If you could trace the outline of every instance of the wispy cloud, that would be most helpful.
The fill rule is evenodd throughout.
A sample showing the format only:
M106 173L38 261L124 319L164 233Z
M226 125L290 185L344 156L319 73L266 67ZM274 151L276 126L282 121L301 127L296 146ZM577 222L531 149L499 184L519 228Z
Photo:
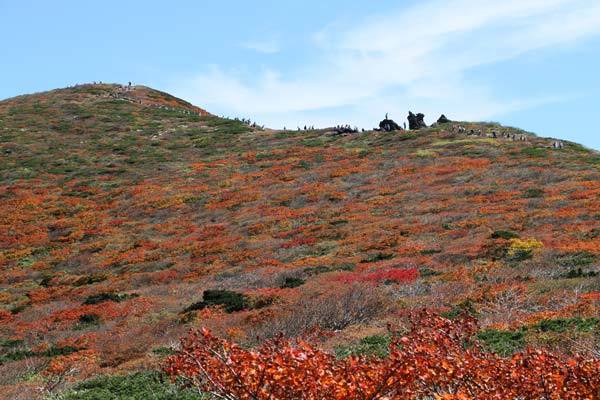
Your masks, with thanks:
M261 53L268 54L272 54L277 53L281 50L279 41L274 38L264 40L255 40L243 42L241 45L241 47Z
M532 51L573 42L582 38L600 33L600 3L595 0L428 0L407 9L389 11L384 15L373 15L347 29L342 21L337 21L315 34L315 45L323 52L318 61L305 63L293 71L282 72L268 69L251 79L219 66L213 66L174 89L177 93L211 109L252 116L272 126L294 126L312 113L321 121L323 110L329 110L330 122L346 121L369 127L382 112L410 107L430 113L443 111L457 118L484 119L549 102L560 100L559 96L507 99L496 96L493 86L469 81L469 71L476 67L509 60ZM251 46L264 51L276 48L266 46Z

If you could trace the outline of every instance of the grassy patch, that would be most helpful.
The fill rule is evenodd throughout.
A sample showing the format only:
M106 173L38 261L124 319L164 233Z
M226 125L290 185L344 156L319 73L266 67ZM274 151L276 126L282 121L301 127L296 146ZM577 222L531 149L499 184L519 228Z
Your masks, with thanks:
M506 331L491 329L482 331L477 334L477 338L485 349L501 356L509 356L518 351L522 351L525 346L525 335L523 331Z
M419 149L414 153L416 157L423 158L427 158L434 157L438 154L436 152L429 150L423 149Z
M544 320L533 326L534 329L543 332L556 332L561 333L569 331L586 332L592 331L600 326L600 318L585 318L575 317L573 318L563 318Z
M368 336L360 340L360 342L356 344L344 346L335 347L335 353L338 358L344 358L353 355L383 357L389 356L389 349L391 338L389 335L375 335L371 336Z
M532 157L546 157L548 154L548 149L544 148L526 147L528 148L524 148L521 150L521 154Z
M169 400L189 400L208 399L208 397L200 395L191 389L183 389L172 383L165 376L159 372L141 372L123 376L103 376L80 383L72 389L60 394L58 399L63 400ZM53 400L58 398L51 397L46 400Z

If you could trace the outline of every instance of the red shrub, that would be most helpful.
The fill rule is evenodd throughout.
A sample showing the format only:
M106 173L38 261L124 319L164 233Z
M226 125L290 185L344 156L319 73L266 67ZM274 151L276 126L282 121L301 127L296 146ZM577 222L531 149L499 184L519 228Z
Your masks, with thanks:
M294 343L280 339L267 342L257 349L249 350L223 339L216 338L207 330L193 332L182 340L181 350L166 360L165 371L174 378L181 378L190 385L224 399L419 399L426 398L449 399L501 399L516 398L539 399L597 399L600 392L600 360L576 358L568 359L543 351L527 351L506 359L483 351L471 340L478 327L473 319L466 317L456 322L423 312L415 320L411 332L403 337L395 337L390 346L390 355L385 358L354 356L341 359L301 341Z
M300 237L302 238L297 238L290 241L282 244L281 248L287 249L304 245L312 245L316 243L316 238L310 237L304 238L306 237Z

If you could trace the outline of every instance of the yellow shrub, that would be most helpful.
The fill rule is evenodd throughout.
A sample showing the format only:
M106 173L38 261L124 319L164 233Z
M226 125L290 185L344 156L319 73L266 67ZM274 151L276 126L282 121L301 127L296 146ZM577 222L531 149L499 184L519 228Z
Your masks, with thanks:
M424 149L420 149L414 154L418 157L425 158L432 157L434 157L438 154L435 152L430 150Z
M535 249L544 247L543 246L542 242L534 238L521 239L519 238L510 239L510 244L508 250L508 256L514 256L519 253L527 252L531 252Z

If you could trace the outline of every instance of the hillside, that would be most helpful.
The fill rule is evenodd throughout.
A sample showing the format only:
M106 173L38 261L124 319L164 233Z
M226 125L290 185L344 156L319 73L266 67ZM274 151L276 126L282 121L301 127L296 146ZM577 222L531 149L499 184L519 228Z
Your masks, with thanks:
M423 308L450 317L466 312L478 319L480 340L487 349L505 357L528 346L590 357L600 352L600 154L567 141L562 149L552 148L552 140L497 124L459 122L416 131L368 132L337 136L330 130L284 131L256 129L238 121L219 118L180 99L146 87L123 88L118 85L84 85L0 101L0 384L5 398L29 398L44 384L49 368L68 368L56 390L92 376L156 369L190 327L207 327L217 334L250 346L279 334L294 338L313 325L336 333L325 338L323 347L344 353L365 349L365 338L385 339L387 323L407 326L407 313ZM509 140L504 134L524 135L525 140ZM468 135L470 129L483 131L482 136ZM485 135L496 130L498 139Z

